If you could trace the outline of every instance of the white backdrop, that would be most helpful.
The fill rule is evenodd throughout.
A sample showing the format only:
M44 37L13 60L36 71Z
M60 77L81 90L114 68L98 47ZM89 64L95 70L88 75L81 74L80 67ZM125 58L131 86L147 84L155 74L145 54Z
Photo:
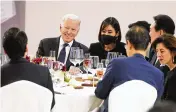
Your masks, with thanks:
M81 1L52 1L54 2L48 1L27 1L26 4L25 26L25 30L28 36L29 40L29 53L31 54L35 54L39 43L41 39L49 37L58 36L60 35L59 27L62 16L68 13L73 13L77 15L81 18L82 22L81 23L81 28L76 40L81 42L89 47L90 43L99 41L97 39L97 37L98 33L101 22L107 17L109 16L113 16L117 18L120 24L122 32L122 41L125 42L125 37L124 39L125 34L128 29L128 25L139 20L145 20L151 23L153 22L153 16L157 15L158 14L166 14L170 16L175 22L176 24L176 2L172 1L173 2L161 1L163 2L155 1L156 2L148 1L143 2L135 1L127 2L126 0L125 2L119 1L110 1L112 2L104 1Z

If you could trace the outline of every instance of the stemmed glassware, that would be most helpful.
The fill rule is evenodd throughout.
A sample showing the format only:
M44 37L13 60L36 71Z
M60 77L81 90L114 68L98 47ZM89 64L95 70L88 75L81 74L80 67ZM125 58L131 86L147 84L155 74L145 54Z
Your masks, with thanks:
M87 73L88 76L88 72L91 68L91 62L90 53L85 53L83 65Z
M49 59L53 61L56 61L55 55L55 51L51 50L50 52Z
M115 58L117 58L117 53L115 52L108 52L107 57L108 60L110 61Z
M70 52L69 59L72 64L73 62L73 64L75 67L78 62L77 58L79 47L71 47Z
M98 63L97 70L97 74L96 72L97 76L97 77L102 78L102 77L104 73L102 72L104 72L103 69L103 63Z
M80 67L80 65L84 60L84 53L83 49L77 49L77 54L76 61L79 65Z
M1 65L1 66L9 61L9 59L7 55L5 54L1 54L1 58L0 56L1 60L0 59L1 63L0 61Z

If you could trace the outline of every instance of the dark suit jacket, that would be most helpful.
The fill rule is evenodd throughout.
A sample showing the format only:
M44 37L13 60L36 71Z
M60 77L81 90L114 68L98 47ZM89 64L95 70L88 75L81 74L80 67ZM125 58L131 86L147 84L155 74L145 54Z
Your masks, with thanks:
M90 44L89 51L92 56L99 56L99 60L101 61L101 59L106 59L107 55L108 52L106 51L104 49L101 43L99 42L95 43ZM125 44L121 42L117 42L116 45L116 46L112 51L108 51L111 52L118 52L124 54L122 55L126 55L126 50L124 46Z
M12 83L16 81L23 80L27 80L33 82L42 86L49 89L53 94L52 108L54 106L55 102L54 97L54 93L53 86L49 70L46 67L34 64L29 62L25 59L23 58L19 58L21 59L11 61L8 63L2 66L1 67L1 86L4 86L8 84Z
M56 52L56 59L57 61L58 53L59 45L60 41L60 37L56 37L54 38L46 38L40 41L40 42L37 53L37 55L36 53L37 57L42 56L49 56L50 50L52 50ZM73 41L72 47L80 47L78 48L83 49L84 53L87 53L88 52L88 48L84 45L74 40ZM66 65L67 71L71 65L73 65L69 60L69 55L67 59Z
M171 71L169 71L165 81L165 87L163 97L164 100L170 100L176 103L176 67Z
M108 102L107 99L111 90L117 86L122 84L127 81L132 80L142 80L146 82L156 88L158 95L160 98L163 92L163 88L164 79L163 74L160 70L153 66L148 62L145 59L141 54L135 54L134 56L125 58L121 58L113 59L109 64L107 68L103 78L102 81L99 82L95 91L96 96L101 99L106 99L103 106L101 107L102 111L101 109L102 112L107 112L108 110L108 105L107 107ZM129 93L130 95L130 92Z

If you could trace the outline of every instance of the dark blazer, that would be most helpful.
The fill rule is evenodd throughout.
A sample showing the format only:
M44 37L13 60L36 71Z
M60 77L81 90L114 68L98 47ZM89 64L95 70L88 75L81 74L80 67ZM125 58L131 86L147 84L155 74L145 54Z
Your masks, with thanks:
M92 56L99 56L100 62L101 60L102 59L106 59L108 51L107 53L107 51L104 50L103 45L99 42L95 43L90 44L89 51ZM108 52L112 52L118 52L124 54L122 55L126 55L126 50L124 46L125 46L125 44L121 42L117 42L116 45L116 47L111 51Z
M163 97L164 100L170 100L176 103L176 67L171 71L169 71L165 81L165 87Z
M1 86L3 86L7 85L16 81L23 80L27 80L33 82L42 86L49 89L53 94L52 109L55 103L54 96L53 84L51 78L50 73L47 67L42 66L34 64L29 62L25 59L23 58L19 58L21 59L11 61L8 63L2 66L1 67Z
M156 88L158 96L160 98L163 93L163 88L164 79L163 74L160 70L153 66L148 62L145 59L141 54L135 54L134 56L125 58L121 58L113 59L109 64L104 75L103 79L99 82L95 91L96 96L101 99L105 99L104 105L100 108L102 109L101 112L107 112L108 110L108 101L107 101L109 94L113 88L124 83L125 82L131 80L141 80L146 82ZM130 92L129 93L130 95Z
M49 56L50 50L52 50L56 52L56 59L57 61L58 53L59 45L60 41L60 37L57 37L53 38L46 38L40 41L40 42L37 53L36 52L37 57L42 56ZM78 48L83 49L84 53L88 53L88 48L84 45L74 40L73 41L72 47L80 47ZM69 60L69 55L66 62L66 65L67 71L71 65L73 65Z

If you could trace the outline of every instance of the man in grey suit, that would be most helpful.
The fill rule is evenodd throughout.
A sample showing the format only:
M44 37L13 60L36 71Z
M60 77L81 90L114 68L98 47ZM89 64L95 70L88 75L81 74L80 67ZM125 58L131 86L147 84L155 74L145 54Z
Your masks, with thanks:
M49 69L46 67L31 63L24 58L25 54L26 53L28 49L27 47L28 39L25 33L26 32L20 31L20 29L14 27L5 32L3 42L3 47L6 53L10 59L10 62L1 66L1 86L4 86L17 81L23 80L27 80L33 82L46 88L50 90L53 94L52 109L55 103L54 97L54 93L53 86L50 74Z
M40 41L39 48L38 46L37 56L49 56L50 50L55 51L55 55L56 59L57 60L64 63L66 65L67 71L71 64L72 64L69 60L69 56L70 48L73 47L80 47L78 48L83 49L84 53L86 53L88 52L88 48L84 45L76 41L75 42L75 37L76 37L78 33L80 28L80 24L81 22L78 16L77 16L73 14L68 14L63 17L62 22L60 25L60 28L61 36L52 38L46 38Z

